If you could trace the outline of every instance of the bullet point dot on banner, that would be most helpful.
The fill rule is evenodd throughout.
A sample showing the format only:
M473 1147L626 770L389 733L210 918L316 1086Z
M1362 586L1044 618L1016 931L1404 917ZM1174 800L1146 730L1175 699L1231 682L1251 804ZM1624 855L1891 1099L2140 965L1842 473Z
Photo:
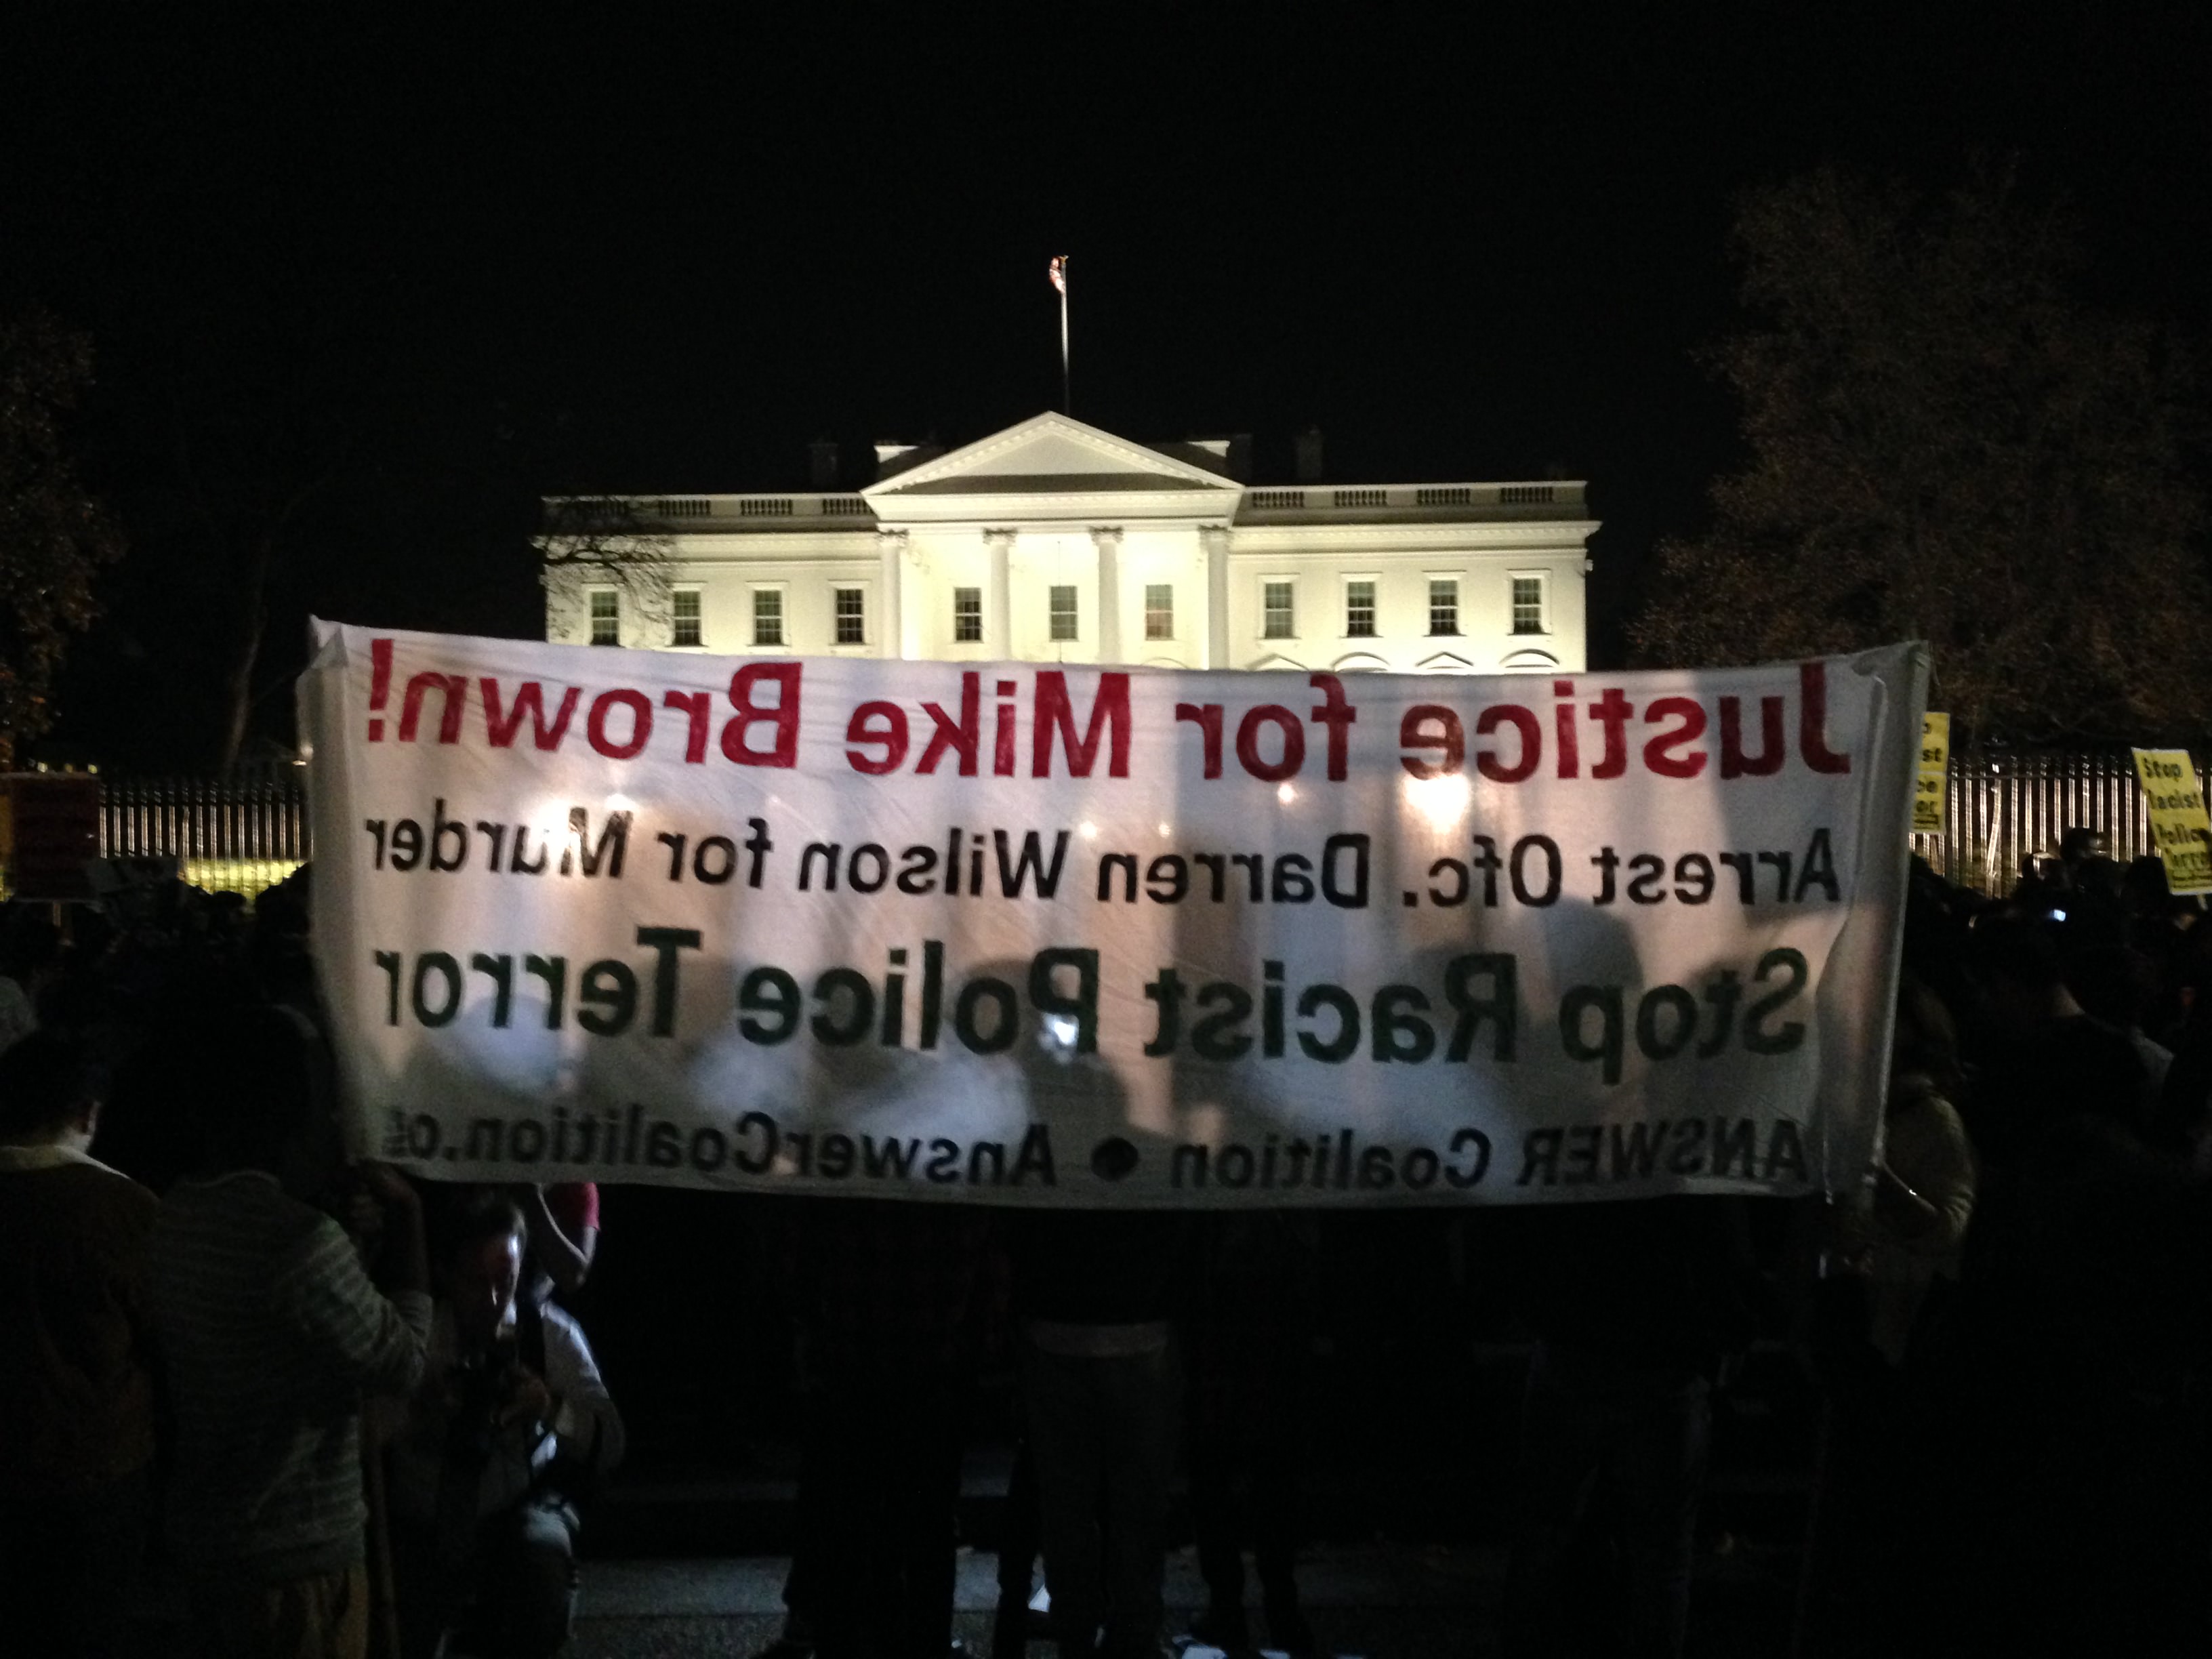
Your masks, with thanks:
M1100 1179L1109 1182L1118 1182L1133 1171L1139 1162L1139 1154L1134 1146L1125 1138L1115 1136L1102 1140L1094 1147L1091 1160L1093 1173Z
M1402 893L1402 903L1407 908L1415 908L1418 903L1418 895L1413 890L1407 890Z

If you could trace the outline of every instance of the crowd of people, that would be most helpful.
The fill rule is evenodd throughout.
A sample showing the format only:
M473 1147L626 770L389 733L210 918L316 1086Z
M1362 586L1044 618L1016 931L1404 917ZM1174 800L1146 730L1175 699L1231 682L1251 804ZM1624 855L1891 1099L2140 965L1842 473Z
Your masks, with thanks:
M388 1167L345 1161L306 955L304 905L277 890L254 910L174 887L137 890L117 910L78 915L66 939L41 907L10 909L3 936L14 1018L0 1056L0 1624L11 1650L42 1655L365 1656L379 1626L406 1653L552 1654L567 1640L573 1613L577 1500L623 1456L625 1431L580 1327L556 1297L580 1285L595 1251L595 1194L570 1189L420 1187Z
M2159 860L2114 862L2091 831L2069 830L2055 854L2031 860L2009 896L1988 901L1915 869L1882 1163L1866 1206L1846 1212L1828 1242L1831 1273L1812 1300L1811 1344L1834 1403L1820 1586L1829 1623L1860 1633L1865 1651L2179 1651L2203 1644L2212 1630L2212 1514L2205 1504L2212 1291L2212 933L2197 901L2170 896Z
M2147 863L2123 868L2076 835L1996 901L1914 872L1881 1158L1859 1188L1808 1200L1679 1198L1471 1213L1469 1270L1501 1285L1531 1346L1517 1447L1513 1546L1497 1637L1509 1655L1682 1652L1717 1395L1754 1335L1786 1337L1823 1401L1796 1638L1812 1653L2166 1651L2212 1633L2212 1443L2206 1433L2212 1293L2212 927ZM598 1252L597 1196L587 1188L462 1188L343 1160L296 883L246 908L176 889L141 890L60 932L42 908L13 910L0 936L0 1626L49 1653L157 1652L135 1583L150 1559L185 1589L164 1635L212 1655L362 1655L376 1622L409 1654L551 1654L569 1634L580 1510L623 1453L624 1425L574 1311ZM963 1432L980 1359L994 1352L1019 1371L1021 1440L1002 1537L993 1651L1157 1655L1171 1636L1161 1590L1179 1480L1211 1600L1187 1634L1219 1647L1322 1650L1298 1593L1316 1231L1299 1212L1097 1213L837 1200L783 1206L775 1225L802 1332L806 1406L783 1659L950 1654Z

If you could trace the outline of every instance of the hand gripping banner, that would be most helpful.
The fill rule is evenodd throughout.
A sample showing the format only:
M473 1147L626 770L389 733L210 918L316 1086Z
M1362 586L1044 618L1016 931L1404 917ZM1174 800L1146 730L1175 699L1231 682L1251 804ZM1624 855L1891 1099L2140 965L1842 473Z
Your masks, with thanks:
M627 1181L705 1188L1086 1206L1493 1203L1713 1192L1793 1193L1850 1183L1874 1153L1881 1113L1927 659L1917 646L1758 669L1545 678L1213 672L653 653L319 626L301 701L311 753L315 951L342 1065L353 1149L439 1178Z

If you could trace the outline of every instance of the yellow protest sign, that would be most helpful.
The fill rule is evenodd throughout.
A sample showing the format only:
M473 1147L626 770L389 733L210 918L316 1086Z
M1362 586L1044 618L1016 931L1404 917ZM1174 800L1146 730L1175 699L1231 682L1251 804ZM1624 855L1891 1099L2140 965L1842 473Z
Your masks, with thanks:
M2148 812L2154 842L2164 860L2169 890L2177 894L2212 893L2212 831L2193 761L2186 750L2132 750Z
M1944 834L1948 804L1948 714L1929 711L1923 714L1911 833L1936 835Z

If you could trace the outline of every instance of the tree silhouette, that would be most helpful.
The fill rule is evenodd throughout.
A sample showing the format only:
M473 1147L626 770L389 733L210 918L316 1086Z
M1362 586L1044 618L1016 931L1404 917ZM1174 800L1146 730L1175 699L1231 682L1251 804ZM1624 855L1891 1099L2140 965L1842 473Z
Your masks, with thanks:
M1951 711L1961 743L2187 736L2202 730L2212 677L2212 599L2199 540L2205 521L2186 366L2145 322L2098 313L2075 296L2081 239L2063 212L2030 205L2008 172L1982 167L1951 192L1930 197L1826 170L1744 198L1732 229L1748 322L1710 354L1714 368L1741 400L1749 464L1713 484L1711 530L1663 544L1631 642L1643 660L1678 665L1734 663L1858 648L1889 639L1923 637L1934 647L1936 705Z
M35 307L0 320L0 771L12 767L22 745L43 733L52 720L52 690L71 635L85 631L97 613L94 581L100 567L121 556L125 543L116 520L81 483L67 446L64 421L92 384L92 355L89 339L68 329L49 313Z

